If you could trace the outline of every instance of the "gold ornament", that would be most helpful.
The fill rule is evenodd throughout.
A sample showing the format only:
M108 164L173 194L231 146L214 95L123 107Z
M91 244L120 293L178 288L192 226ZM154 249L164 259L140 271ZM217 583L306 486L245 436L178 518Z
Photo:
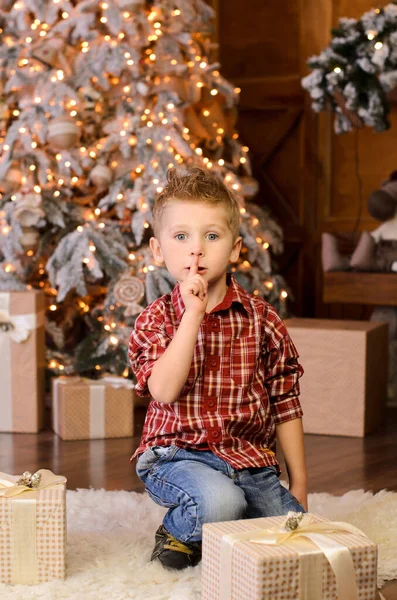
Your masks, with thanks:
M74 119L66 116L61 116L53 119L49 122L48 129L48 141L54 148L65 149L69 149L75 146L79 140L80 130Z
M64 40L60 38L54 38L45 41L36 45L32 51L32 57L34 58L50 69L50 68L54 68L60 64L60 54L65 44Z
M0 191L4 193L10 193L17 190L21 186L22 180L22 172L18 164L19 163L13 163L5 175L4 179L0 183Z
M95 186L100 190L108 188L112 181L113 175L112 171L109 167L105 165L97 164L91 171L90 175L90 179Z
M137 277L127 274L128 275L123 275L115 285L113 292L116 301L123 306L126 306L125 316L132 316L142 311L143 307L138 303L144 298L145 288L143 282Z
M22 227L22 235L20 239L20 243L21 243L25 251L36 251L39 241L40 235L38 231L33 227Z

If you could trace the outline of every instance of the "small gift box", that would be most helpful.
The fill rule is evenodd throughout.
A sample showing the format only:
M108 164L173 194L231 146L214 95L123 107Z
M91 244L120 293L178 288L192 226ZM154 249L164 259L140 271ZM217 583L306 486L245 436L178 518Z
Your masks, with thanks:
M32 475L27 472L21 477L0 473L0 581L9 584L36 584L56 579L64 579L66 575L66 478L55 474L48 470L43 469Z
M1 391L0 414L0 431L11 432L37 432L44 426L44 419L45 332L44 327L45 320L44 316L45 294L40 291L28 291L24 292L0 292L0 371Z
M203 532L202 600L374 600L376 593L377 546L368 539L364 533L347 523L333 522L312 514L291 513L287 516L204 524Z
M132 382L122 377L109 375L97 380L78 377L68 377L64 376L53 379L52 384L52 415L53 429L63 440L72 440L131 437L133 433L134 386Z

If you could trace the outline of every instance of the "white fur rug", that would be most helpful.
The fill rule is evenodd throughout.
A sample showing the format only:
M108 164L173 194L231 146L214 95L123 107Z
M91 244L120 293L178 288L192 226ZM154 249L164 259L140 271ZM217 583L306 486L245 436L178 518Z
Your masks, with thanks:
M78 489L80 490L67 492L68 516L68 578L64 581L57 581L35 586L10 586L0 583L0 599L5 600L26 600L30 599L51 600L67 599L80 600L200 600L201 566L180 572L168 572L158 564L149 562L155 531L161 522L165 510L155 505L147 495L133 492ZM309 495L309 510L334 520L350 522L365 532L379 547L378 585L397 577L397 493L382 491L375 495L355 489L341 497L336 497L323 493Z

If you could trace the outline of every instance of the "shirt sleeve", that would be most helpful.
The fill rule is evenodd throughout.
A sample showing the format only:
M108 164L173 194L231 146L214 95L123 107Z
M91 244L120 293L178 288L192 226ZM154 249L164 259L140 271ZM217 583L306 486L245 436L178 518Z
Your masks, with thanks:
M299 379L303 373L303 368L298 361L299 355L281 319L277 315L271 324L267 324L264 348L265 357L265 383L270 401L271 411L275 424L302 417L303 413L299 399L300 390L299 385Z
M138 317L135 322L134 328L130 335L128 355L132 370L136 377L137 381L135 388L135 392L140 396L150 396L147 381L151 374L155 362L165 351L171 340L165 329L164 318L159 304L147 307Z

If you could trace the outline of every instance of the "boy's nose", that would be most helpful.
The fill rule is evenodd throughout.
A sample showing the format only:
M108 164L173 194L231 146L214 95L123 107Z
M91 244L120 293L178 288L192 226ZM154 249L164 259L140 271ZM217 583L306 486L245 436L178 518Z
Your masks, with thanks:
M203 255L203 252L201 250L197 249L195 250L191 250L190 254L191 254L192 257L194 255L201 256Z

